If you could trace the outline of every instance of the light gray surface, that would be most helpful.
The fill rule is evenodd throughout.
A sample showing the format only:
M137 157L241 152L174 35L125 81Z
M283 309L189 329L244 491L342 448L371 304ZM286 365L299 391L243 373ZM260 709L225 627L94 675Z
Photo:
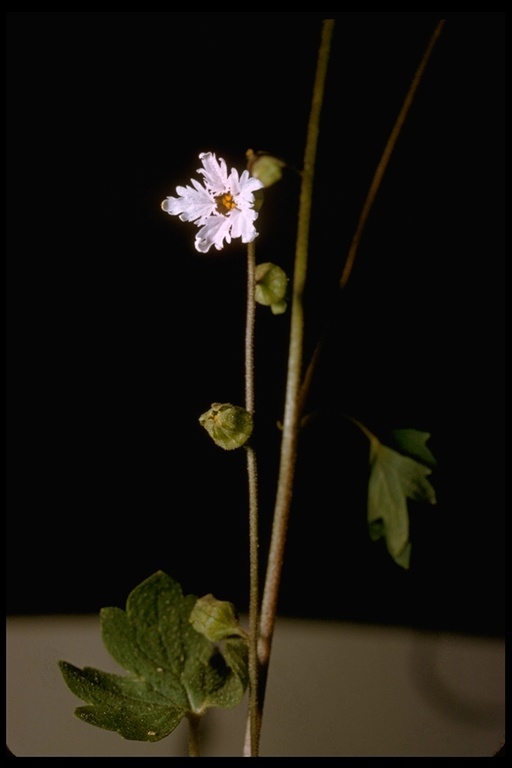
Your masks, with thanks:
M505 646L501 640L442 634L419 633L414 630L280 619L276 629L261 743L261 756L491 756L503 745L505 729ZM102 645L98 617L15 617L7 619L7 745L16 756L186 756L187 731L184 722L169 736L155 744L125 741L117 734L90 726L73 717L73 710L82 703L67 689L56 663L60 658L80 667L94 666L107 671L123 673ZM246 702L232 710L211 710L202 723L202 755L207 756L241 756L244 737Z

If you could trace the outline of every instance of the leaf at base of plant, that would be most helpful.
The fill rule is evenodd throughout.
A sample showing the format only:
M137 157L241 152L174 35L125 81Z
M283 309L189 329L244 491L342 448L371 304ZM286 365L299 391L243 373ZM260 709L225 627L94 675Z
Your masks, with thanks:
M193 595L184 596L179 584L162 571L158 571L135 588L129 595L125 611L118 608L105 608L101 610L102 639L107 649L116 661L130 673L125 677L87 667L80 669L64 661L58 663L69 689L88 705L75 709L75 715L84 721L101 728L117 732L127 740L158 741L175 729L183 717L189 714L202 715L210 707L232 708L243 699L248 680L246 640L238 637L227 639L221 648L195 630L190 621L190 614L198 599Z

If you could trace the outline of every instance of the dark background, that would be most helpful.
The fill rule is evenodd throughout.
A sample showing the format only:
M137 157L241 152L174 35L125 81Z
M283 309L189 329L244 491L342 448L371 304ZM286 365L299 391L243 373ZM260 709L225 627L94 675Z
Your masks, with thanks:
M7 614L84 613L123 603L132 587L160 568L192 592L232 600L242 612L247 609L247 499L244 451L221 452L197 423L212 401L243 403L243 348L245 301L245 251L238 241L221 253L199 254L192 249L195 228L161 212L160 202L195 175L201 151L212 151L242 171L246 149L267 150L301 167L322 17L337 17L319 142L306 306L306 360L335 303L336 319L311 392L309 407L320 415L303 434L279 607L282 615L394 624L489 635L504 633L504 13L307 12L303 13L7 12ZM411 503L412 563L408 572L395 565L381 544L369 542L365 518L369 444L339 414L357 417L383 438L393 428L412 427L432 433L429 445L439 463L431 478L439 500L435 507ZM277 467L289 315L277 317L258 306L256 349L256 404L261 502L261 556L266 556ZM418 63L440 17L447 18L373 208L349 285L340 300L336 285L372 175ZM258 223L257 258L292 269L299 178L287 171L281 183L268 190Z

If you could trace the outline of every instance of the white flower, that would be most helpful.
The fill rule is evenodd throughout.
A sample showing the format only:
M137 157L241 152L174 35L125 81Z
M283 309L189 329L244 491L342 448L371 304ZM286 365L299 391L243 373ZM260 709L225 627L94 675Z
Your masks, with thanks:
M232 169L228 176L225 161L221 158L217 161L215 154L209 152L198 155L204 167L196 171L203 175L203 187L197 180L191 179L192 186L179 186L175 189L179 197L167 197L161 204L162 209L172 215L178 215L181 220L193 222L200 228L195 238L195 247L199 252L206 253L213 244L218 251L223 248L225 239L228 244L233 239L240 237L243 243L252 242L258 234L254 226L258 214L254 209L254 192L264 186L261 181L251 176L247 170L243 171L240 177L236 169Z

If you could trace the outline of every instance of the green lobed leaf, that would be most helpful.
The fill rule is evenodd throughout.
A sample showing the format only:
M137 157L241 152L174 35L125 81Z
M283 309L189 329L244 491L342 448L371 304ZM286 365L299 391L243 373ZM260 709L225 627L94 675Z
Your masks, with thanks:
M105 729L115 731L128 740L157 741L166 737L179 723L186 712L170 703L163 695L156 693L147 682L107 673L88 667L81 669L61 660L59 666L67 685L74 694L91 705L75 709L75 715L81 720Z
M244 695L248 680L247 669L247 644L245 640L239 638L226 640L224 650L214 649L208 664L201 663L197 658L192 656L187 658L184 670L184 679L193 712L200 713L210 707L232 708L240 702Z
M435 491L427 478L433 470L423 462L435 464L435 459L424 444L430 435L413 430L399 430L393 434L398 443L401 439L403 448L417 456L421 461L405 455L383 444L372 434L370 440L370 473L367 516L370 536L374 541L384 537L388 551L398 565L407 569L410 564L411 545L409 539L409 520L407 499L436 504Z
M120 733L124 738L145 741L156 741L168 735L188 713L201 714L209 707L234 707L242 700L247 684L247 645L244 639L225 640L224 647L218 646L196 631L190 621L190 614L198 599L193 595L183 596L180 585L163 572L158 571L135 588L128 597L125 611L114 607L101 609L102 639L107 649L116 661L130 673L127 678L87 667L80 669L64 661L58 662L64 679L71 691L89 705L75 710L75 715L90 724Z
M425 443L432 437L429 433L413 429L400 429L392 431L392 436L400 452L410 456L420 462L431 467L435 467L437 463L435 458Z

